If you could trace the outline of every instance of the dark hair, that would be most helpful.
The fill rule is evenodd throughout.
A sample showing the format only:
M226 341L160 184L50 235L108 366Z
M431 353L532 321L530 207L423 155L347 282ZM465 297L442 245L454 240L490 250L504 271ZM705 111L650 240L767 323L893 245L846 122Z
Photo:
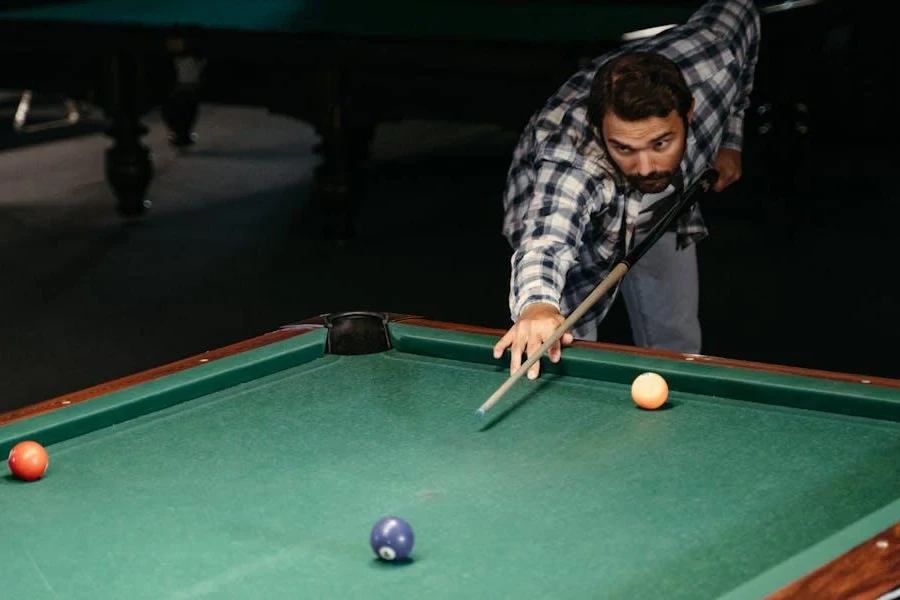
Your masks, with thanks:
M674 110L686 121L687 114L691 107L692 96L682 73L675 63L660 54L648 52L631 52L614 57L599 68L593 79L587 106L589 122L600 132L603 117L609 110L622 119L630 121L667 116Z

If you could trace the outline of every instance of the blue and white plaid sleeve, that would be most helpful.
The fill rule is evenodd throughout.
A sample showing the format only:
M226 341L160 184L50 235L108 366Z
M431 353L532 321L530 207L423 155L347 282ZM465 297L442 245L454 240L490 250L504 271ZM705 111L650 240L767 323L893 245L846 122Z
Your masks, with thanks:
M597 190L597 182L586 173L570 164L545 159L535 166L532 183L527 193L516 200L521 203L520 212L522 219L517 224L515 249L511 259L510 311L514 320L518 320L521 311L530 304L539 302L559 307L567 273L576 260L584 231L589 221Z
M722 3L711 2L708 6L709 17L713 22L711 28L719 32L725 39L734 40L735 44L734 50L742 60L743 68L737 82L739 88L726 123L721 146L741 150L743 143L743 128L745 111L750 106L750 96L753 89L755 72L758 60L760 33L760 15L752 0L730 0Z

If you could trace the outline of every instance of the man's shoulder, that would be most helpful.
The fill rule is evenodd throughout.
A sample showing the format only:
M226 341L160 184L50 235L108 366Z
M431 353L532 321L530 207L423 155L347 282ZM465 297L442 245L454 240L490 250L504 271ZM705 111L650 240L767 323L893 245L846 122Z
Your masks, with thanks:
M587 109L588 92L582 89L584 83L582 79L588 73L582 73L572 79L578 84L571 86L565 85L540 108L532 118L523 133L519 146L528 148L528 156L531 161L549 161L569 164L573 167L585 170L598 177L604 176L612 167L610 160L588 120Z
M582 68L569 77L544 103L535 114L531 123L536 135L551 134L560 130L586 126L587 120L586 106L590 95L590 89L594 74L593 70L588 68Z
M536 123L532 136L529 160L532 164L547 163L555 163L565 168L579 170L594 178L606 178L614 170L610 159L602 145L598 143L594 136L582 129L565 127L554 127Z

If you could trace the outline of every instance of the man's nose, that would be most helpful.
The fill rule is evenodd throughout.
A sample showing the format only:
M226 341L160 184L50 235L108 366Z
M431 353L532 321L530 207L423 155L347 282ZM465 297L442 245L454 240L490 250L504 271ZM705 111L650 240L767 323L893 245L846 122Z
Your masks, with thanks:
M638 155L638 172L640 176L647 176L654 172L654 165L648 153L644 152L640 152Z

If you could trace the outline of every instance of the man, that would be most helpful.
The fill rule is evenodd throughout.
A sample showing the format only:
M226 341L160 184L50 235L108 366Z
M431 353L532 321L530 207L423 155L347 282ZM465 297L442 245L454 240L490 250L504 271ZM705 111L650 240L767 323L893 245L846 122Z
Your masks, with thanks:
M569 79L529 121L515 151L508 175L503 232L513 248L509 305L514 324L493 348L496 359L511 349L510 373L537 349L655 223L676 199L675 191L684 188L712 165L720 174L713 190L720 191L740 178L744 110L748 107L758 54L759 16L752 0L713 0L703 5L683 24L599 57ZM622 292L636 345L699 354L701 346L696 243L708 234L697 206L676 221L611 292L595 304L561 341L564 346L575 338L596 340L598 327L618 293ZM558 341L548 352L550 361L558 362L562 347ZM528 378L538 377L539 361L528 371Z

